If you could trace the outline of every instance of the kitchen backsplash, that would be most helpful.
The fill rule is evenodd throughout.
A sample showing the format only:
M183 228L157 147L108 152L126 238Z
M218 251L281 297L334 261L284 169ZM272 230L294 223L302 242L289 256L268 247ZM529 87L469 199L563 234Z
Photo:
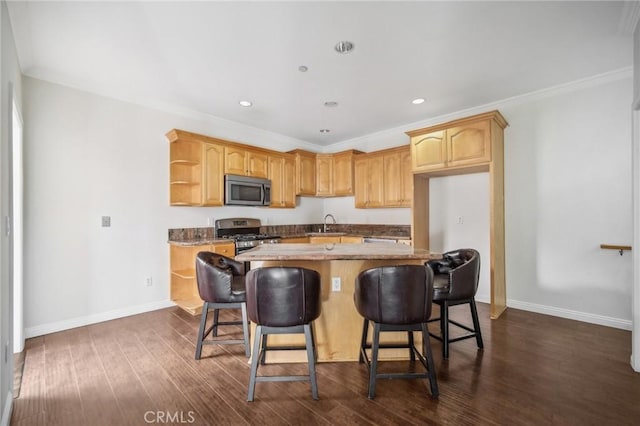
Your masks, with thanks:
M366 224L328 224L327 228L327 232L344 232L348 234L367 236L377 236L400 237L409 238L411 235L411 225L388 225ZM318 224L292 225L268 225L260 227L260 232L265 234L283 236L298 236L313 232L318 232L323 230L324 224ZM205 239L213 239L215 231L214 227L204 227L202 228L183 228L169 229L169 241L185 241Z

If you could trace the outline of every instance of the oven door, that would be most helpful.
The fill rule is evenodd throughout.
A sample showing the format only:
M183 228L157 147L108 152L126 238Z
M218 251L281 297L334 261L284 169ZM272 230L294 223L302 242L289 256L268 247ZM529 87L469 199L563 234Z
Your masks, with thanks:
M230 175L225 175L225 205L233 205L260 206L269 205L270 201L270 180L242 176Z

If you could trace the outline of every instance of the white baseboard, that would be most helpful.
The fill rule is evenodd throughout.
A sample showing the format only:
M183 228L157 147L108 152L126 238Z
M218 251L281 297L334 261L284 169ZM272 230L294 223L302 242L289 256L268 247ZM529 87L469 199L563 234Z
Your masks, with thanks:
M0 426L9 426L12 412L13 392L9 391L7 395L7 398L4 405L2 413L2 417L0 421ZM11 380L11 384L13 387L13 380Z
M610 317L594 314L537 304L508 299L507 302L507 307L509 307L548 315L586 322L626 330L632 330L632 321L623 319Z
M25 338L29 338L43 335L74 328L133 315L151 311L175 306L174 302L167 300L154 302L105 312L51 323L38 325L33 327L29 327L25 329Z

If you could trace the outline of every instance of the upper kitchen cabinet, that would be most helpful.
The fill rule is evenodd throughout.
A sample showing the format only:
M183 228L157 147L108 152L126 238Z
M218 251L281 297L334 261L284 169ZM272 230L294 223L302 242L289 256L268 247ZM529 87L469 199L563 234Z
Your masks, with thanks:
M369 208L384 207L384 177L383 168L384 161L382 153L373 153L369 154L361 154L355 156L354 165L354 176L355 186L354 198L356 208Z
M333 178L333 185L334 195L339 196L346 196L354 194L354 155L362 152L359 151L349 150L333 154L334 162L333 168L334 173Z
M268 153L233 145L225 146L224 163L224 173L229 174L264 178L268 178Z
M333 172L334 162L332 154L316 154L316 196L334 196L333 185Z
M354 166L355 172L355 208L404 207L411 207L413 195L413 175L411 169L411 158L409 146L398 147L355 156Z
M429 215L430 211L429 180L434 177L481 172L489 172L489 242L490 254L489 259L483 259L483 263L489 269L491 282L490 311L491 318L498 318L506 308L505 241L504 186L504 129L508 123L497 110L477 115L409 132L413 173L412 241L415 247L430 249Z
M408 146L404 146L385 151L383 157L384 162L383 166L384 174L384 207L411 207L413 196L413 177L411 159L411 152Z
M487 168L492 159L492 149L497 137L502 138L502 131L506 125L506 121L498 111L479 115L409 132L413 172L439 172L444 175L459 173L452 169L472 167Z
M316 154L316 196L346 196L354 194L354 155L362 152L355 150L348 150L333 154Z
M295 171L296 195L316 196L316 154L311 152L297 149L288 152L294 155L295 161Z
M222 172L224 156L224 147L219 144L209 142L195 134L178 130L172 130L166 135L170 142L170 205L183 206L222 206L224 193Z
M279 155L273 154L269 156L269 178L271 181L271 202L270 207L281 208L295 208L296 204L295 193L296 189L295 184L295 156L287 154L281 154Z

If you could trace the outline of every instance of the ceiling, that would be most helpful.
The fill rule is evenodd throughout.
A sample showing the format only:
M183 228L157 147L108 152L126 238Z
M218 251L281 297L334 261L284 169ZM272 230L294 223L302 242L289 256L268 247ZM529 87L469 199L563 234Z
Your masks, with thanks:
M171 2L79 2L7 2L21 67L25 75L147 105L177 107L223 118L323 146L477 106L615 70L632 66L632 34L638 14L637 2L586 1L500 2L357 2ZM356 47L349 53L338 53L333 48L339 41L352 41ZM253 102L251 108L238 105L241 99ZM427 101L413 106L412 99L420 97ZM325 107L326 101L338 102L338 107Z

